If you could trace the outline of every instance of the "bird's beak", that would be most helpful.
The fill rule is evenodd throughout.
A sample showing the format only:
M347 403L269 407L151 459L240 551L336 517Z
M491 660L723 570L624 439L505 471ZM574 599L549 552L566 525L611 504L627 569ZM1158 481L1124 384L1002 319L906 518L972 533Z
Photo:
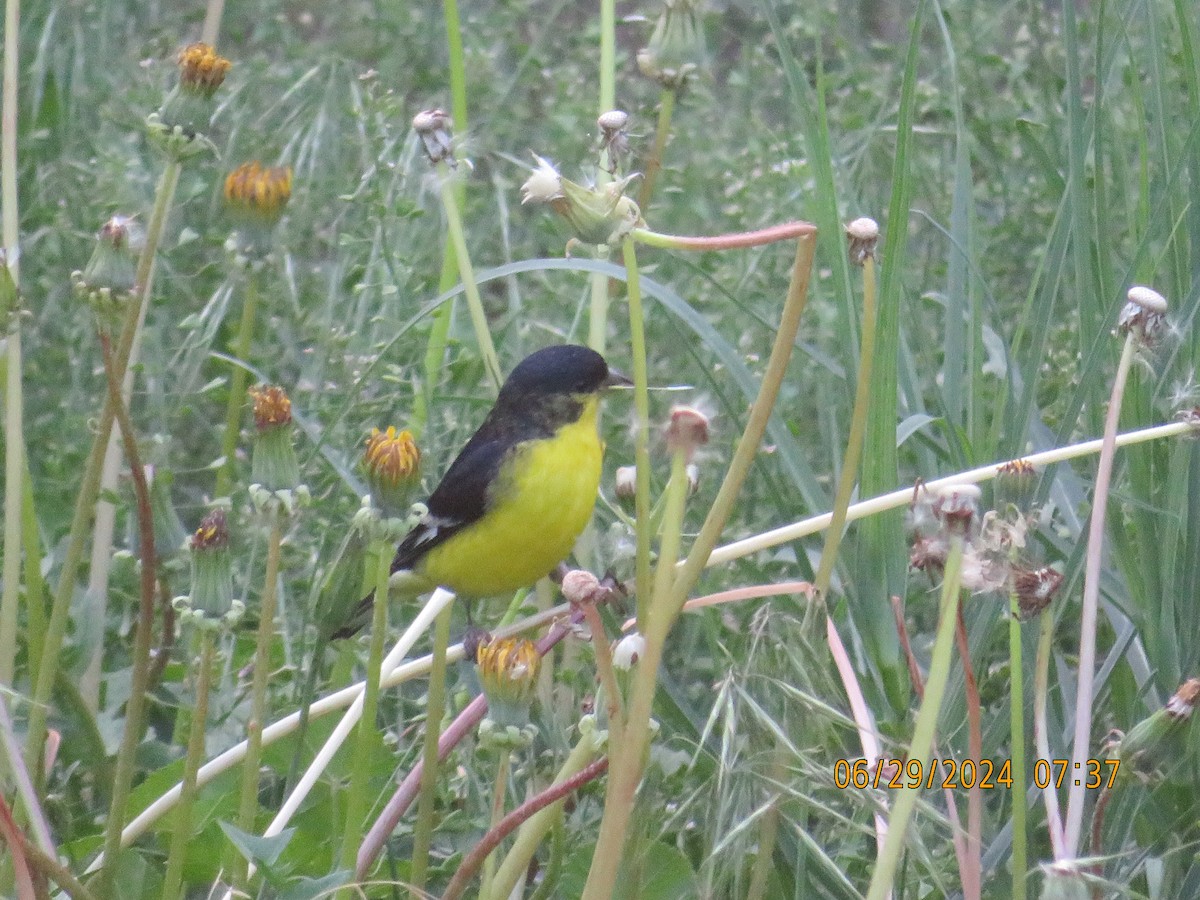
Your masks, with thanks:
M615 369L609 368L608 375L603 384L604 388L609 388L618 386L625 387L630 387L634 385L631 379Z

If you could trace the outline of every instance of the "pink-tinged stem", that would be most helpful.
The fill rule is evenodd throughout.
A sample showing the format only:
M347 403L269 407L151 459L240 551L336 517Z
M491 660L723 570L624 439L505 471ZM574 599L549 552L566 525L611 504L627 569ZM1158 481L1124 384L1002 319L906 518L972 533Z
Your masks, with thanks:
M400 785L364 838L357 855L355 879L361 881L374 864L386 841L419 793L423 767L419 761ZM438 761L444 761L451 749L464 739L482 720L488 709L486 697L480 694L469 704L441 734L438 744ZM568 634L573 626L583 619L581 613L572 616L568 623L556 625L537 645L539 654L543 656Z
M761 246L780 241L797 239L802 236L816 234L816 226L811 223L800 221L793 221L758 230L713 236L688 236L670 235L639 228L632 232L631 237L637 242L651 246L669 249L703 251L734 249Z

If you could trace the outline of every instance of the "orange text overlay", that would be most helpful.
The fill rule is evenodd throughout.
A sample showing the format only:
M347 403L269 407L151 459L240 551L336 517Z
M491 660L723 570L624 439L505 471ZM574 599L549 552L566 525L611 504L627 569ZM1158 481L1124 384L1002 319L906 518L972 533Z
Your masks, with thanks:
M926 763L913 759L880 759L874 765L861 758L856 760L838 759L834 765L834 783L837 788L931 789L938 787L946 789L1013 789L1012 760L934 759ZM1065 784L1081 785L1089 789L1112 788L1119 768L1120 759L1089 759L1078 764L1068 759L1037 759L1032 761L1031 773L1033 785L1039 789L1060 788Z

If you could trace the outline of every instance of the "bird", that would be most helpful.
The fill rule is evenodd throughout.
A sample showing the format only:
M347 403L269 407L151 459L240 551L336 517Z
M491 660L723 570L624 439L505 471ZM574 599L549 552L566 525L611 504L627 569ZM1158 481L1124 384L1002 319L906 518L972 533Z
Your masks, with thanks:
M393 584L402 584L404 593L418 593L441 586L470 601L508 594L549 574L569 553L591 517L598 492L604 447L598 432L599 399L609 387L632 384L627 377L610 368L602 354L581 345L565 344L548 346L529 355L514 368L501 387L493 407L444 474L425 504L427 512L399 543L391 567ZM369 595L358 606L353 616L331 635L336 639L352 636L367 622L373 598Z

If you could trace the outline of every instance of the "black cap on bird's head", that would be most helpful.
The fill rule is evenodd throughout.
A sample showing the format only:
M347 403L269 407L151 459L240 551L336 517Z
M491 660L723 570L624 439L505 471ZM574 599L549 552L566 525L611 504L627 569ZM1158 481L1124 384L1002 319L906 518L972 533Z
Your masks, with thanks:
M541 349L529 355L513 369L500 391L500 399L505 401L533 395L572 395L591 394L617 384L630 384L628 379L610 369L603 356L587 347L579 345L556 345Z

